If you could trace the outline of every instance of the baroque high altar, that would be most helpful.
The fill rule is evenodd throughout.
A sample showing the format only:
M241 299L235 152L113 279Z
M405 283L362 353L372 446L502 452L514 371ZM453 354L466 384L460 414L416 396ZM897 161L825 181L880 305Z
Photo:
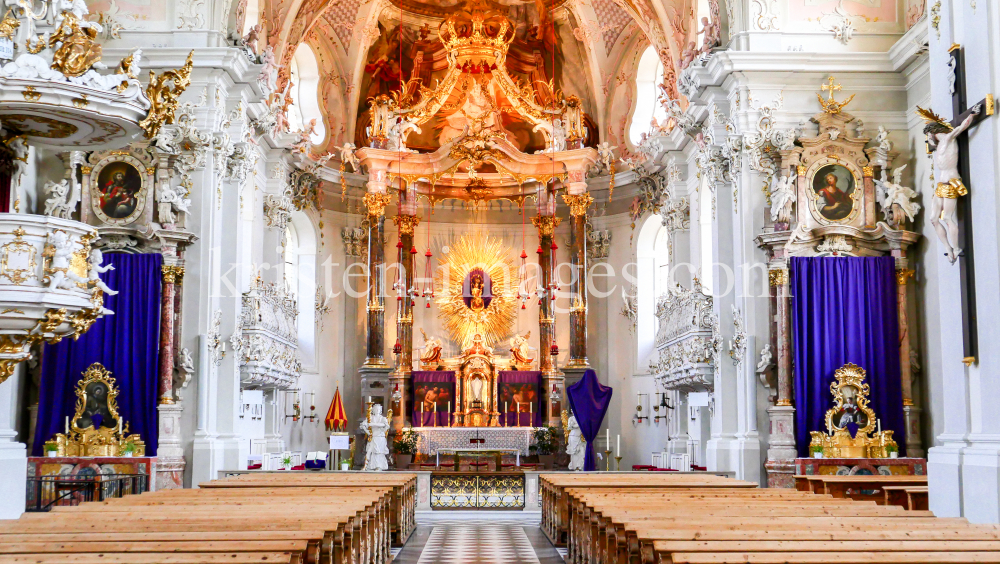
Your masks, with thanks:
M413 237L421 218L416 215L419 196L431 203L451 198L467 202L477 211L493 200L507 200L523 208L526 199L534 198L539 214L531 219L539 234L539 288L529 294L518 295L517 281L502 279L510 251L486 236L468 236L455 247L465 249L464 264L451 252L452 284L437 284L439 315L462 353L453 359L434 358L434 342L425 343L424 368L455 371L455 400L448 423L467 426L493 426L505 424L497 394L497 375L504 370L531 369L527 335L513 337L511 359L494 358L492 351L512 329L518 300L539 299L538 361L544 404L542 421L553 425L559 421L565 373L588 368L586 344L586 282L586 213L593 200L585 180L589 169L611 162L611 147L597 147L591 119L577 96L567 96L522 64L525 54L512 21L482 0L470 0L440 24L435 41L427 25L419 32L436 62L443 50L446 69L433 75L416 61L408 80L398 80L383 91L373 83L365 112L359 116L358 149L345 147L343 158L368 175L365 225L369 242L383 240L386 209L397 195L398 258L406 274L397 284L408 297L413 295L414 264ZM394 368L383 359L385 321L384 276L379 267L387 261L381 245L372 245L368 254L367 351L362 372L362 394L390 402L399 428L414 411L406 405L412 387L413 333L413 299L397 299L397 339ZM552 304L553 234L561 219L555 215L559 192L571 211L574 248L570 251L579 276L570 291L578 297L570 314L570 358L563 370L556 367L555 323ZM468 265L485 263L497 268L472 273ZM381 58L365 67L376 69Z

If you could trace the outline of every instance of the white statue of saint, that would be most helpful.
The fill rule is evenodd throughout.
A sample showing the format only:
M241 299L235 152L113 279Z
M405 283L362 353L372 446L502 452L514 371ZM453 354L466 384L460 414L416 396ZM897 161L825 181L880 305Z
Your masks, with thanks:
M893 170L893 181L875 180L878 190L880 204L887 222L894 228L898 228L902 222L902 218L899 213L900 211L912 222L915 216L921 209L921 205L913 200L919 195L915 190L901 185L902 172L908 165L904 165Z
M367 439L364 468L365 471L384 471L388 469L387 456L389 452L387 441L387 435L389 428L389 421L382 413L382 406L378 404L373 404L370 409L370 415L361 424L361 429L366 433Z
M977 104L963 122L954 128L942 119L926 110L933 118L924 117L929 121L924 129L928 146L932 153L936 180L936 185L931 205L931 222L941 242L947 249L946 255L953 265L962 253L959 243L957 216L957 201L959 197L967 195L968 191L958 171L959 151L957 138L970 127L975 116L982 111L981 104Z
M771 212L772 222L790 224L792 213L792 206L796 200L796 196L794 188L794 183L790 177L783 175L776 181L771 194Z
M575 416L575 415L569 417L568 422L567 454L570 454L570 461L568 466L568 470L583 470L586 450L586 442Z

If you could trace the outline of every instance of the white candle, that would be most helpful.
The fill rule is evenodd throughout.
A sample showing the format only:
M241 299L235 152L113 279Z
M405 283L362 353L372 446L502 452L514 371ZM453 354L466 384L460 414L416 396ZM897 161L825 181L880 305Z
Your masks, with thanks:
M119 416L118 423L118 430L120 436L122 433L122 420L121 416Z
M606 444L608 449L610 450L610 428L606 428Z
M877 419L877 429L878 433L881 433L881 426L880 419Z
M616 456L620 456L620 435L617 435L616 444Z
M68 415L65 419L65 434L68 435L69 433L69 419Z
M451 424L451 404L449 400L447 403L447 413L448 425L450 428Z

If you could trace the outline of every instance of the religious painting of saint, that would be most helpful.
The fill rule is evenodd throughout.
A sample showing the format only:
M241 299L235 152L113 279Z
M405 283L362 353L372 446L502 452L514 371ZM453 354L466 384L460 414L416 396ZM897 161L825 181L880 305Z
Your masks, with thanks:
M859 408L857 400L858 389L853 386L844 386L840 389L843 399L843 405L833 416L831 420L832 424L837 428L844 428L849 424L854 424L861 428L866 427L869 423L867 414Z
M454 409L455 405L454 382L423 382L414 384L414 411L432 412L435 411L443 413L448 410L449 402Z
M134 165L128 162L118 161L106 164L100 171L96 180L95 206L110 220L125 220L134 216L139 206L143 185L141 173Z
M824 218L831 221L839 221L848 218L853 210L855 203L853 199L853 195L856 188L855 178L849 169L839 164L830 164L822 167L814 174L812 182L813 189L816 195L816 208L819 214Z
M501 382L498 387L498 400L500 408L504 408L509 412L519 412L526 413L538 411L539 390L537 384L525 383Z
M482 268L474 268L466 276L463 282L463 297L466 307L475 312L480 312L488 308L492 298L492 282L488 274Z

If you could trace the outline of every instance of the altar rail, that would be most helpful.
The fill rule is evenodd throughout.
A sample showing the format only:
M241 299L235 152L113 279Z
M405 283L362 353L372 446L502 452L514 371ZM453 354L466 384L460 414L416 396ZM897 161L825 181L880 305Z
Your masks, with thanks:
M76 506L83 502L100 501L149 492L149 476L144 474L119 474L102 475L52 476L28 477L26 484L26 512L49 512L53 506Z

